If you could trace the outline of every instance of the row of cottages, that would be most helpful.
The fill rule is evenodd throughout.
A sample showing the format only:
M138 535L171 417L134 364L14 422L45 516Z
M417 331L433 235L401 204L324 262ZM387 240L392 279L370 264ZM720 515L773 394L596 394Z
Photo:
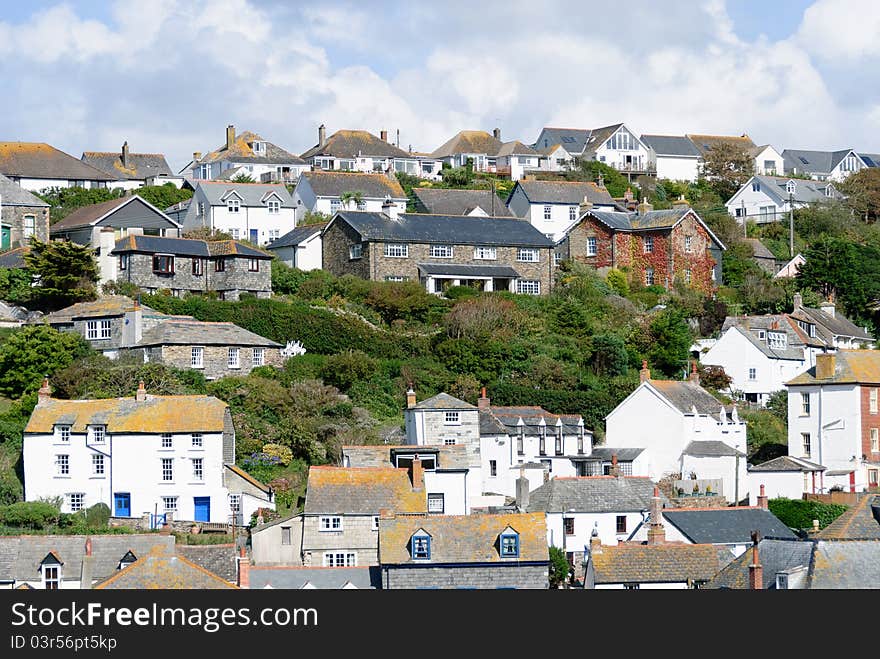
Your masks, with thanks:
M724 320L721 337L699 358L702 364L720 366L732 379L729 389L731 394L750 403L765 405L771 394L784 389L786 382L815 365L815 355L839 349L873 349L876 340L865 328L857 326L836 310L833 302L822 303L819 308L804 307L801 294L795 293L792 313L755 316L730 316Z
M49 237L49 219L50 205L0 173L0 251L28 246L31 237L46 243Z
M470 285L486 291L504 290L516 293L538 295L549 293L553 286L553 242L526 221L505 218L428 215L401 213L396 205L389 201L384 204L381 212L338 211L322 231L322 267L336 276L349 274L373 281L418 281L431 293L443 293L449 286Z
M844 198L832 182L790 178L780 176L756 175L750 178L725 204L729 214L737 219L740 224L750 220L760 224L778 221L786 217L790 211L814 204L840 200Z
M114 518L141 518L157 514L187 521L242 525L258 508L274 508L272 491L235 466L235 429L227 404L210 395L159 396L146 393L142 381L134 397L93 400L64 400L52 398L47 379L39 391L38 401L23 432L24 500L59 497L63 500L62 512L75 513L101 502L109 507Z
M292 195L295 212L295 224L300 224L307 213L321 213L330 216L343 209L372 212L381 212L384 204L389 200L397 207L398 212L405 212L407 207L407 196L394 174L316 171L304 173L300 176Z
M59 331L73 332L83 337L93 349L112 359L127 355L142 357L144 362L162 363L176 368L199 370L208 381L230 375L247 375L254 368L262 366L280 367L283 361L280 344L242 328L230 322L212 322L198 321L189 316L175 316L160 313L124 296L106 295L95 301L78 303L36 319L32 323L45 323Z
M577 261L591 266L604 276L610 269L628 269L632 280L646 286L658 285L669 289L677 281L707 292L713 290L722 279L722 253L726 247L695 212L685 203L669 210L654 210L650 204L643 201L635 212L621 212L588 209L555 246L556 259Z

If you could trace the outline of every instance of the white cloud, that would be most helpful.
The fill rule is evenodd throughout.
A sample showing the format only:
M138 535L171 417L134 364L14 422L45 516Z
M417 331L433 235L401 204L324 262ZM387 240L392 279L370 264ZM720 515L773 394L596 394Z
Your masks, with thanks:
M858 59L880 56L880 4L873 0L819 0L805 11L797 36L797 42L807 51L827 60L845 60L848 65Z

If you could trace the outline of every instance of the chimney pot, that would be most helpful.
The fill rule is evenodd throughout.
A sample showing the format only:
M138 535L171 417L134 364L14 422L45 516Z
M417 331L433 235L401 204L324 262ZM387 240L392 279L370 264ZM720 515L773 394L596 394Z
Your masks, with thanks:
M389 141L387 140L388 137L387 130L381 130L380 133L380 139L385 142Z
M422 492L424 489L424 471L420 459L417 455L412 462L411 475L413 492Z
M793 306L794 312L803 307L803 301L801 293L797 292L799 293L794 293L793 298Z
M757 504L759 508L765 509L769 508L768 502L768 498L765 494L765 485L761 483L760 488L760 493L757 499Z
M650 379L650 371L648 368L646 360L643 360L642 365L640 372L640 382L644 382Z
M38 400L42 400L47 399L51 396L52 391L49 385L49 381L48 377L44 377L43 382L41 387L38 391Z
M752 562L749 566L749 579L750 589L754 590L759 589L763 589L763 569L759 559L758 549L759 535L757 531L752 531L752 538L753 543L752 554Z
M247 556L245 548L241 546L239 554L239 557L237 561L238 573L238 586L243 589L249 589L249 576L250 562Z
M477 405L479 409L488 409L490 406L490 399L487 395L487 390L485 386L481 388L481 394L477 401Z
M396 203L391 200L390 198L386 198L381 207L383 213L385 213L390 219L394 220L398 220L399 216L399 210Z
M416 399L416 395L413 386L413 382L409 382L409 387L406 393L407 409L415 407L417 403Z
M145 384L143 380L140 380L136 394L136 400L141 402L146 400L146 395Z

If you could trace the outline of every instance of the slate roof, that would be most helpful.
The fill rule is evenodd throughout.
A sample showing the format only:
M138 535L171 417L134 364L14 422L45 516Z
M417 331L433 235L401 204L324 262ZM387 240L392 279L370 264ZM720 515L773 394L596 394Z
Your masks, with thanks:
M160 546L173 551L175 540L174 535L150 534L98 534L90 536L80 535L38 535L0 536L0 580L36 581L40 579L38 566L48 553L53 552L63 561L62 580L80 580L86 540L90 537L92 544L92 559L91 574L93 579L101 579L113 575L118 569L120 561L129 550L139 557L148 554L153 547Z
M513 217L502 199L490 190L431 189L414 187L413 191L419 211L430 214L447 215L467 215L477 207L481 208L488 215L495 217ZM494 197L494 214L493 211L493 195Z
M0 142L0 173L8 177L107 181L114 180L111 176L96 168L46 143L22 142Z
M45 321L51 325L62 324L72 324L75 320L84 318L109 317L122 316L126 312L136 308L136 302L130 298L120 295L104 295L93 301L79 302L54 312L44 315L40 322ZM152 308L141 305L140 308L143 312L156 313Z
M691 441L682 453L693 456L711 457L736 456L744 457L747 455L739 451L718 440L706 440L702 441Z
M868 167L880 167L880 154L864 153L858 153L858 155Z
M820 379L816 378L816 366L810 368L784 384L788 386L808 384L880 384L880 351L874 350L847 350L841 349L832 354L835 364L835 370L832 378Z
M361 192L365 198L379 198L406 199L406 194L395 176L382 173L372 173L313 171L300 174L300 181L307 181L316 195L320 197L338 197L347 192Z
M361 514L378 515L384 508L400 513L427 513L427 508L425 492L414 492L406 469L389 468L349 468L322 466L311 466L309 471L304 514Z
M302 154L302 158L306 159L322 155L344 158L369 157L377 156L385 158L411 158L415 156L382 139L367 131L343 129L337 131L327 138L325 145L317 144Z
M463 410L469 410L476 409L476 406L443 392L417 403L415 406L416 409L426 409L433 410L438 409Z
M642 135L640 139L645 144L653 150L657 156L687 157L697 158L701 157L701 153L690 139L685 136L651 135Z
M249 589L298 589L314 587L316 589L340 589L353 586L359 589L381 589L381 567L377 566L331 568L295 566L251 566L249 572Z
M649 509L655 485L649 478L633 476L592 476L590 477L556 477L543 484L531 492L528 512L563 512L572 509L579 513L636 512ZM668 499L661 493L661 499L668 504Z
M245 131L236 136L231 149L227 150L225 143L215 150L205 155L194 164L200 164L221 161L242 161L255 164L306 164L303 159L288 151L264 139L259 135L250 131ZM255 141L266 142L266 155L257 155L249 145Z
M593 153L623 125L623 123L619 123L613 125L592 129L586 140L583 152L584 156Z
M579 154L583 152L585 144L591 133L590 129L579 129L548 127L544 127L541 134L543 135L548 147L555 144L561 146L568 152L574 154ZM540 134L533 147L538 148L545 147L537 142L541 137Z
M106 433L152 433L223 432L227 404L213 396L195 395L160 396L148 394L145 401L137 401L134 397L84 400L64 400L51 398L39 400L23 432L38 434L52 433L56 424L70 425L72 433L85 433L87 425L106 425Z
M449 157L458 154L485 154L489 156L496 156L504 144L487 131L462 130L429 154L432 158L438 158Z
M207 257L222 256L241 256L251 258L272 259L273 255L235 240L215 241L130 234L117 241L112 254L117 254L130 252L155 253L167 253L179 256Z
M755 175L744 184L740 190L750 190L755 181L759 182L763 191L780 205L788 202L789 198L787 187L790 181L794 183L794 191L791 196L793 203L806 204L817 202L825 202L831 199L843 199L844 195L835 189L836 182L830 181L818 181L780 176ZM831 191L829 197L828 190L830 185Z
M184 320L168 319L144 331L138 345L143 346L174 345L206 345L249 346L279 348L284 346L236 325L231 322L209 322L194 320Z
M508 142L504 142L495 155L499 157L504 157L514 155L527 155L536 156L540 154L537 151L531 147L517 140Z
M832 346L834 336L851 337L866 340L874 340L873 336L863 327L857 326L836 309L834 317L820 309L807 307L799 307L790 314L792 318L805 320L815 323L817 331L828 344Z
M727 316L722 326L722 334L727 332L731 328L735 328L753 344L758 350L771 359L781 359L801 361L805 360L804 351L804 346L825 347L826 343L817 337L810 337L804 332L785 314L768 314L760 316ZM786 334L786 345L784 349L771 347L767 332L774 332ZM756 333L760 330L765 332L765 339L760 339Z
M148 177L157 175L174 176L163 154L137 153L128 152L127 156L126 165L123 165L121 152L84 152L81 157L82 161L104 172L115 179L122 180L144 180Z
M703 134L686 134L685 136L690 140L701 155L705 155L709 151L721 144L728 144L741 149L746 152L755 147L755 144L748 135L736 136L707 135Z
M525 435L540 435L541 419L544 420L547 435L552 436L555 431L557 420L562 420L563 433L567 435L576 434L579 428L578 423L583 418L578 415L559 415L553 414L538 406L490 406L488 410L501 425L505 427L508 434L518 434L519 420L523 421Z
M874 540L821 540L817 542L813 557L813 563L810 575L810 589L880 589L880 541Z
M831 151L786 149L782 153L785 171L790 172L795 170L812 174L829 174L848 154L852 153L853 149L847 149Z
M526 181L517 181L516 186L520 187L530 203L581 204L585 199L595 205L618 206L606 188L600 187L593 182L554 181L528 180ZM515 191L515 187L511 192L511 197Z
M263 483L247 472L243 469L234 464L225 464L224 468L229 471L237 477L245 481L264 492L269 493L272 487Z
M688 213L692 213L692 215L721 249L727 249L724 245L695 212L690 207L661 210L652 210L642 214L636 211L630 212L607 211L601 210L591 210L586 214L593 217L615 231L628 232L650 230L661 230L674 228Z
M813 542L797 540L783 540L764 538L759 541L758 548L759 561L762 566L762 581L764 589L775 589L777 573L797 568L802 566L808 568L812 562ZM753 552L751 547L726 566L706 584L705 588L749 589L749 566L753 559Z
M456 275L478 277L509 278L517 278L521 276L515 268L509 266L476 265L470 264L438 263L417 263L417 267L423 274L430 275Z
M311 225L299 226L278 238L265 247L267 250L280 249L280 248L297 246L309 238L323 230L325 224L315 224Z
M636 459L644 450L644 448L623 448L601 447L593 447L591 453L591 457L600 460L611 460L612 456L616 455L619 462L630 462Z
M756 465L752 465L748 467L748 472L802 472L825 471L827 467L793 456L781 456Z
M331 223L338 219L347 223L366 241L374 241L517 246L551 247L555 244L528 221L506 218L433 215L401 213L395 221L383 213L338 211Z
M3 206L14 206L35 207L48 208L49 204L11 180L0 173L0 195Z
M238 589L233 584L189 560L184 556L157 546L135 562L99 584L95 586L95 590L133 589L142 590L196 589L200 590L211 589Z
M880 499L880 495L867 493L860 496L858 502L848 507L846 511L818 533L817 537L824 540L841 539L863 539L880 540L880 519L874 515L880 515L880 511L876 512L871 508L880 509Z
M383 445L342 446L342 453L349 459L351 467L385 467L394 466L393 455L398 454L408 455L415 453L426 456L434 454L437 458L437 466L439 470L450 469L465 469L470 467L466 445L435 446L413 445Z
M176 553L194 564L199 566L233 584L237 582L237 559L239 553L234 544L198 545L182 545L178 544L175 548Z
M68 230L82 227L93 226L101 220L127 205L141 203L168 222L171 228L178 229L182 226L162 212L135 194L130 196L110 200L76 209L61 220L51 225L50 232L54 234L60 233L64 230ZM112 222L108 225L112 227Z
M28 246L24 246L0 252L0 268L26 268L27 264L24 258L26 254L30 253L31 248Z
M685 380L655 380L651 379L646 382L658 392L677 409L683 414L692 414L694 406L699 414L718 416L722 407L722 403L700 386Z
M727 507L712 509L672 509L663 511L664 522L673 525L690 541L696 544L751 544L751 532L757 530L761 537L771 537L794 540L798 537L769 510L755 507Z
M206 181L202 180L198 182L196 190L201 192L212 206L225 206L226 198L233 192L240 198L242 207L265 207L266 201L273 193L280 200L282 208L295 208L295 203L285 184L249 183L239 183L220 181Z
M753 258L764 259L772 259L775 263L775 256L759 239L753 238L748 238L743 240L752 247L753 254Z
M512 513L508 514L441 515L423 517L399 516L393 519L379 518L379 559L382 566L392 565L485 563L492 564L534 562L549 562L545 514ZM413 560L410 553L410 537L421 529L431 536L431 553L429 560ZM499 551L500 535L509 527L519 534L519 555L517 559L502 558Z
M710 544L672 544L658 545L620 544L616 546L602 547L601 552L591 552L590 557L592 562L596 584L639 583L669 583L686 582L692 580L709 580L721 569L722 565L717 548Z

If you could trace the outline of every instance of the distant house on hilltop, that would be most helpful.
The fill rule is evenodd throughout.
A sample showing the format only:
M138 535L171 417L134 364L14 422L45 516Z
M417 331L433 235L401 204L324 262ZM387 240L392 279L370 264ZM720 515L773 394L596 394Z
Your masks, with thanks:
M154 183L164 178L172 179L176 182L180 180L171 170L163 154L145 153L130 153L127 141L123 144L120 152L95 152L91 151L83 152L81 160L113 177L113 181L109 183L109 187L131 190L146 185L149 179L154 179Z

